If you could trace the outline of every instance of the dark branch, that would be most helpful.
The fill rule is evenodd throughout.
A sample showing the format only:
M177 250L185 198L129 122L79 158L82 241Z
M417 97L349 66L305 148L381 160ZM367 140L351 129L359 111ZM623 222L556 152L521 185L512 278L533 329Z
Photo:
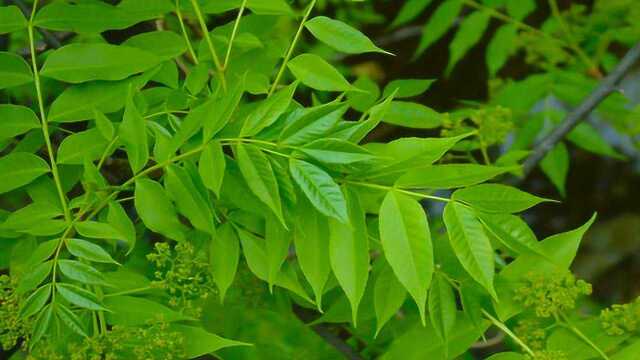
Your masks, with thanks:
M582 121L604 100L613 92L616 90L619 83L631 68L640 58L640 42L631 48L627 53L613 71L602 80L598 86L588 97L584 99L580 105L567 115L564 121L545 138L535 146L531 154L523 164L523 172L525 177L531 172L544 157L551 150L578 124Z
M61 45L60 41L51 33L48 31L40 28L36 28L43 38L47 45L51 48L59 48ZM17 6L18 6L23 13L25 17L29 18L31 14L30 15L31 9L21 0L9 0L12 2Z

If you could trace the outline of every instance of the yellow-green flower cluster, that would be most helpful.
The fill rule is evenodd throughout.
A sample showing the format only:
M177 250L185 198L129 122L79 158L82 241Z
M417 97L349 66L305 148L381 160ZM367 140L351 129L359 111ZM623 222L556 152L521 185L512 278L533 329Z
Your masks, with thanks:
M592 289L590 284L582 280L576 280L571 273L567 272L563 274L555 274L551 276L546 276L538 274L530 274L525 283L515 291L515 300L521 302L525 307L532 308L538 317L549 317L574 308L576 300L580 295L589 295Z
M545 347L546 333L541 323L538 319L534 318L520 320L514 330L517 336L526 344L532 349L537 350L541 350Z
M640 297L633 302L626 304L617 304L603 310L600 315L601 324L607 334L612 336L623 335L627 333L637 333L640 329Z
M174 307L182 307L191 309L193 300L206 298L213 290L213 283L206 257L201 253L196 254L194 246L188 242L180 242L172 249L168 243L155 243L155 252L146 256L156 266L155 279L156 277L155 285L165 289L169 293L170 297L169 304Z
M0 275L0 348L6 351L15 347L21 337L22 339L28 332L28 327L25 323L19 316L19 312L20 306L19 297L16 293L14 284L9 276L5 275Z
M447 117L443 122L442 136L453 136L467 133L474 130L478 130L478 137L482 143L481 145L485 147L501 143L513 128L512 113L510 109L499 106L492 106L478 109L471 111L463 116L453 117Z

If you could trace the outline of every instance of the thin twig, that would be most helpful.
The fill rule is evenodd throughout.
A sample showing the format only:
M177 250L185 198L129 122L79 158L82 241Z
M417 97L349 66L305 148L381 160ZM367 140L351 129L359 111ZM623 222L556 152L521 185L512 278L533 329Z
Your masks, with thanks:
M535 146L531 154L523 165L523 172L525 177L531 172L544 157L559 142L574 128L582 121L603 101L612 93L617 90L617 86L631 68L640 58L640 42L631 48L627 53L613 71L602 80L599 85L582 103L566 116L565 120L545 138Z

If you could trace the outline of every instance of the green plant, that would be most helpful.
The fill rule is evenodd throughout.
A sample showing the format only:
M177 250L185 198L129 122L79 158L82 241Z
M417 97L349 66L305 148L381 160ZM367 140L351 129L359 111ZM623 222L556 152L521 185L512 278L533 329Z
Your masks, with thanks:
M319 54L303 51L308 35L344 54L389 53L347 23L315 14L315 0L296 11L284 0L200 1L124 0L115 5L100 1L34 1L27 20L16 6L0 7L0 33L10 33L13 52L0 52L0 89L5 100L0 106L0 201L0 241L11 256L1 264L0 331L1 347L15 358L46 359L184 359L213 353L226 358L329 358L340 354L302 327L292 311L319 314L314 323L339 323L354 336L346 348L370 358L454 358L467 351L492 325L507 335L519 353L495 355L538 359L585 358L630 353L637 347L634 306L584 317L575 308L578 297L590 293L590 287L567 272L582 238L596 216L577 229L539 240L518 214L548 200L496 181L521 171L519 163L528 153L492 159L487 148L502 143L513 128L513 108L491 103L445 114L407 100L427 92L432 80L403 79L390 82L383 90L365 77L352 82ZM404 137L386 143L363 141L381 122L419 129L443 128L441 138ZM156 29L135 34L116 46L100 35L111 30L124 30L142 22ZM72 33L67 45L39 53L38 41L52 35L48 31ZM288 346L276 347L269 338L287 331ZM444 205L443 213L425 211L424 203ZM15 54L26 44L28 59ZM474 160L479 151L485 164Z

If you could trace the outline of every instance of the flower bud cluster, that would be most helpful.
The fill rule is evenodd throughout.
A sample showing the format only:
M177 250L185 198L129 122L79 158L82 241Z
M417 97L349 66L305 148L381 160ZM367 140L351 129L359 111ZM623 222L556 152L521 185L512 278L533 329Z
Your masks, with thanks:
M567 272L563 274L555 274L551 276L529 273L528 278L522 286L515 291L515 300L521 302L525 307L532 308L535 312L536 316L546 318L574 308L576 300L579 296L591 294L592 289L590 284L582 280L576 280L571 273Z
M537 360L570 360L566 352L557 350L544 350L542 351L538 351L534 353L534 356L526 355L526 359Z
M28 332L28 327L24 320L20 318L19 314L20 306L19 296L15 293L15 284L9 276L5 275L0 275L0 349L7 351L16 346L20 338L23 338Z
M602 310L600 317L601 324L607 334L612 336L623 335L629 333L639 333L640 327L640 297L633 302L626 304L619 304L613 305L609 308Z

